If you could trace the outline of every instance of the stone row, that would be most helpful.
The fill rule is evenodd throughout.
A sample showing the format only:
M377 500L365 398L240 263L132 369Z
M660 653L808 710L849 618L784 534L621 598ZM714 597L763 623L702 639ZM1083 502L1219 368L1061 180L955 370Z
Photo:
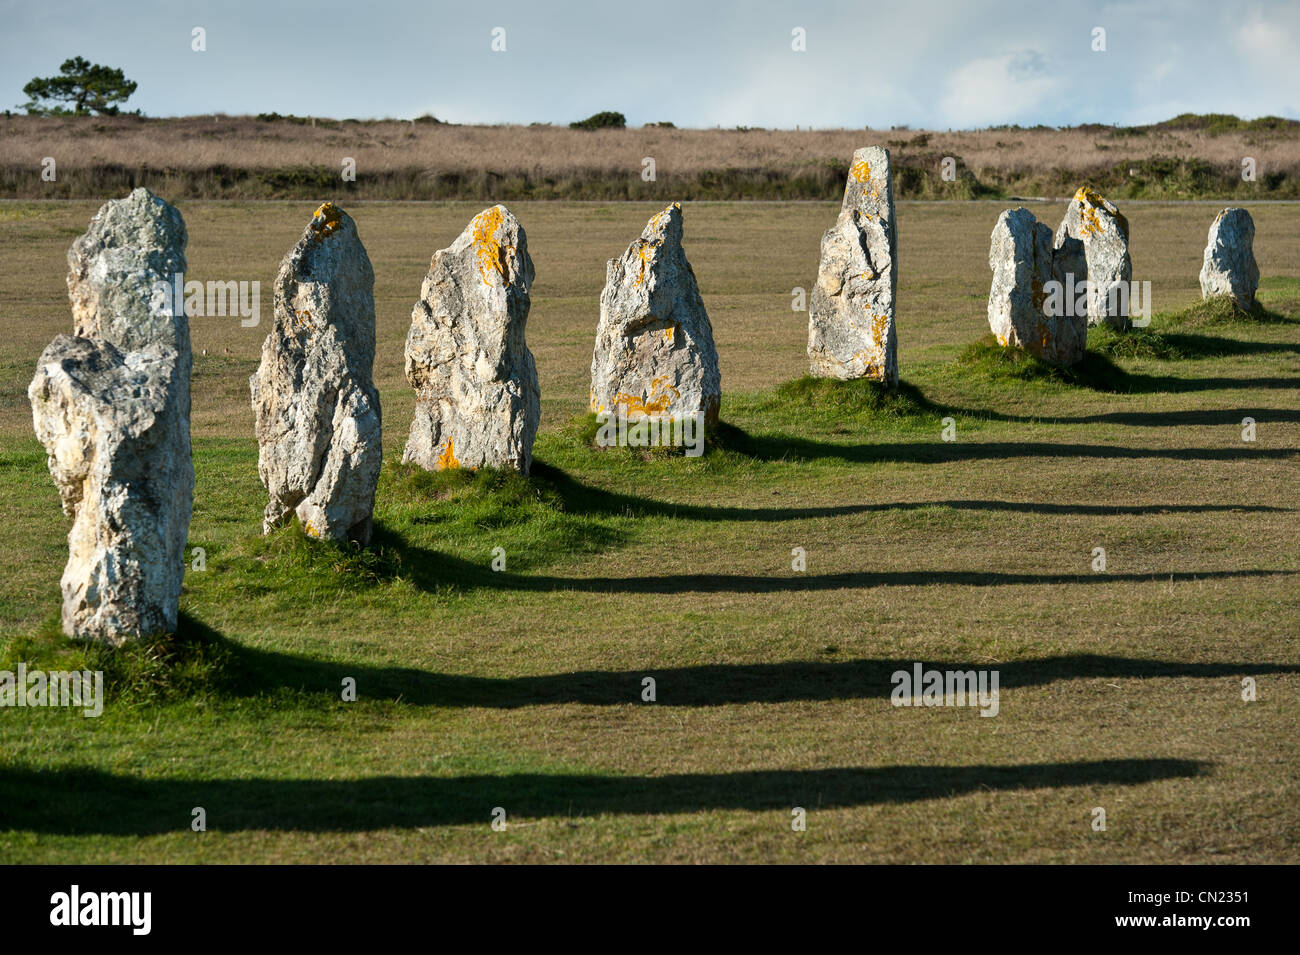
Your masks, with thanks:
M987 310L989 324L1000 345L1021 348L1056 366L1078 365L1085 357L1087 328L1105 323L1122 332L1133 327L1130 307L1133 297L1128 221L1109 200L1085 186L1076 192L1055 235L1023 207L1002 212L992 233L988 263L993 274ZM1228 295L1244 311L1253 310L1260 275L1253 253L1254 226L1249 212L1239 208L1222 209L1210 227L1200 279L1203 300Z
M144 188L105 204L67 254L74 335L58 335L42 354L29 393L35 426L72 527L62 583L62 626L67 635L115 643L176 629L194 484L190 439L191 346L183 300L187 232L179 211ZM330 202L321 205L279 267L274 286L274 316L250 390L259 450L258 473L268 493L262 532L267 533L295 518L309 537L368 543L382 455L381 407L372 374L375 349L374 272L352 218ZM534 272L524 229L508 209L499 204L477 214L451 246L434 254L414 309L405 347L405 373L417 396L403 461L428 469L502 467L529 473L540 414L540 389L526 330ZM682 206L675 202L651 218L639 237L607 266L591 369L590 409L599 415L717 423L722 387L711 324L684 248ZM1131 281L1127 221L1110 202L1086 187L1076 194L1055 236L1025 208L1002 212L991 236L989 322L999 341L1064 366L1082 361L1089 323L1129 328L1129 315L1102 296L1088 297L1086 314L1065 314L1048 291L1049 283L1111 285ZM822 240L818 277L810 301L808 355L813 376L897 383L897 233L888 150L868 146L854 154L839 215ZM1252 253L1253 223L1245 209L1224 209L1211 227L1201 278L1203 296L1230 295L1242 308L1252 308L1259 275Z

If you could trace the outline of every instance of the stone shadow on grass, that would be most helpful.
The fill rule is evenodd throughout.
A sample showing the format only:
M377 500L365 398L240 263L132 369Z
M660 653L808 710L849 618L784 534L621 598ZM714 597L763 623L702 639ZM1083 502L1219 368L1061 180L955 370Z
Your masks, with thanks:
M1180 411L1146 412L1128 411L1076 416L1043 415L1039 416L1017 415L983 409L952 409L952 414L959 414L975 419L1001 422L1068 425L1091 424L1113 424L1148 427L1227 426L1241 427L1242 418L1251 417L1259 424L1300 422L1300 410L1255 407L1231 409L1196 409Z
M1296 571L1265 568L1168 572L1034 573L973 570L854 571L831 574L749 575L737 574L670 574L653 576L587 577L564 577L539 573L520 574L508 571L493 571L486 562L474 562L412 544L377 524L374 539L397 556L395 574L425 592L478 589L543 592L564 591L618 594L747 593L755 594L903 586L966 586L1051 585L1137 583L1170 583L1296 575Z
M583 515L593 514L632 515L702 521L777 522L895 511L904 512L930 508L1052 515L1143 515L1167 513L1263 512L1290 512L1291 508L1257 504L1161 504L1139 505L1067 504L968 499L850 504L846 505L757 507L717 506L669 502L611 491L584 484L560 469L535 459L532 475L547 482L562 496L567 513Z
M220 650L225 663L219 691L229 697L261 696L283 690L320 697L324 705L338 704L343 678L354 678L359 702L398 701L408 705L505 709L564 704L603 706L641 705L642 679L655 677L658 706L693 707L861 699L887 699L893 691L892 675L899 670L911 672L916 658L790 661L774 663L718 664L663 668L649 667L623 671L590 670L532 676L494 677L438 673L407 667L373 666L257 649L228 639L184 614L180 639L200 642ZM1189 662L1084 654L997 663L1000 691L1077 679L1203 679L1300 673L1300 665L1251 662ZM962 671L989 669L987 662L922 661L927 669Z
M603 815L658 815L723 810L789 812L792 806L816 806L825 809L946 799L973 792L1057 789L1084 786L1130 786L1171 779L1193 779L1210 771L1212 764L1186 759L1132 758L1078 762L953 766L912 765L680 774L649 777L526 773L464 776L382 776L339 780L267 778L209 779L143 778L86 768L49 770L10 765L0 777L0 825L12 830L63 835L158 835L189 832L192 806L206 808L208 831L346 832L453 825L488 825L493 806L507 806L512 818L561 818Z
M884 442L868 444L835 443L781 434L750 435L733 425L726 425L727 432L721 439L728 448L762 461L782 461L832 459L853 463L932 463L1031 458L1157 459L1187 461L1225 461L1278 460L1300 456L1300 448L1260 448L1238 441L1239 446L1196 448L1131 447L1116 445L1059 443L1024 441L1019 442L953 441Z

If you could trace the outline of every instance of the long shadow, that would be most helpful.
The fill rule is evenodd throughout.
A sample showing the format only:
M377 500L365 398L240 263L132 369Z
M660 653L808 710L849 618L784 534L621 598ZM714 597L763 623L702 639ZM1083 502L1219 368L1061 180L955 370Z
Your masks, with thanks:
M1238 389L1300 389L1300 378L1286 377L1264 377L1242 378L1216 377L1190 378L1174 376L1125 373L1120 377L1112 381L1091 386L1096 390L1117 393L1147 394L1164 392L1175 393Z
M1012 765L852 767L642 776L516 774L492 776L388 776L343 780L254 778L180 779L141 778L89 769L42 770L21 766L8 768L0 777L0 828L49 834L156 835L189 831L192 807L204 807L208 831L356 832L389 828L489 824L494 807L503 806L510 818L689 813L712 810L786 811L797 805L811 809L902 803L946 798L975 791L1008 791L1106 785L1135 785L1167 779L1190 779L1211 772L1211 764L1185 759L1131 758L1092 761Z
M1120 583L1167 583L1293 575L1297 572L1279 569L1214 570L1149 573L1025 573L976 570L859 571L817 575L674 574L608 577L566 577L493 571L486 565L414 545L391 533L377 528L374 540L400 555L400 575L422 591L437 592L450 586L464 590L480 589L535 592L563 591L620 594L747 593L754 594L922 586L1101 585Z
M952 408L948 413L959 414L978 419L1014 423L1049 423L1066 425L1106 423L1139 426L1196 426L1241 425L1243 418L1250 417L1260 424L1300 422L1300 409L1253 408L1148 412L1111 412L1077 416L1040 415L1034 416L1009 414L988 409Z
M1279 352L1300 353L1300 344L1281 342L1266 342L1250 341L1186 332L1160 332L1163 339L1189 359L1264 354Z
M1144 459L1220 461L1277 460L1300 456L1300 449L1251 447L1243 442L1241 447L1181 448L1134 448L1121 446L1031 442L949 442L937 441L866 444L840 444L780 434L732 438L737 448L752 457L767 461L836 459L853 463L924 463L1043 458Z
M505 709L565 704L602 706L640 704L643 680L647 675L656 678L657 707L706 707L740 704L887 698L894 689L893 673L912 670L915 658L707 665L615 671L589 670L533 676L491 677L438 673L407 667L370 666L258 649L235 643L182 613L183 639L202 642L226 650L230 662L223 678L225 696L256 696L282 689L321 696L323 700L337 701L343 678L355 679L359 700L399 700L408 705ZM1005 662L995 666L967 661L924 661L926 668L947 671L997 669L1000 689L1015 689L1083 678L1135 679L1180 678L1202 679L1300 672L1300 663L1220 662L1197 663L1084 654Z
M562 497L566 512L584 515L636 515L707 521L779 522L869 513L900 512L942 507L959 510L1055 515L1142 515L1168 513L1263 512L1289 512L1291 508L1253 504L1165 504L1143 505L1067 504L970 499L850 504L846 505L759 507L713 506L668 502L605 490L581 483L566 472L536 459L532 471L533 476L548 482Z
M1010 375L1005 378L1005 383L1013 386L1034 377L1050 379L1062 384L1096 392L1115 394L1146 394L1164 392L1176 393L1231 389L1271 389L1300 388L1300 379L1293 377L1256 377L1242 378L1214 377L1187 377L1129 372L1116 363L1110 356L1090 349L1080 364L1068 369L1053 369L1040 364L1034 374L1025 379ZM1254 348L1253 344L1193 335L1174 336L1184 339L1183 344L1192 349L1209 347L1219 343L1224 349L1233 344ZM1270 346L1261 350L1297 350L1300 346L1282 345L1276 347ZM985 358L999 358L999 353L995 349L985 352ZM959 371L964 360L958 359Z

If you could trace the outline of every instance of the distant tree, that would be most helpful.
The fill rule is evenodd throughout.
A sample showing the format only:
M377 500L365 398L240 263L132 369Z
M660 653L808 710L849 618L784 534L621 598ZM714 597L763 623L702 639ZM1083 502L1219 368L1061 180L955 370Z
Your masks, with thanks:
M626 128L626 118L621 112L604 111L595 114L584 120L570 123L570 128L591 130L609 128L616 128L621 129Z
M62 65L58 76L34 79L24 86L23 91L30 99L24 106L29 115L84 115L95 113L102 115L116 115L119 111L117 104L125 102L136 90L137 82L126 79L122 70L91 63L80 56L66 60Z

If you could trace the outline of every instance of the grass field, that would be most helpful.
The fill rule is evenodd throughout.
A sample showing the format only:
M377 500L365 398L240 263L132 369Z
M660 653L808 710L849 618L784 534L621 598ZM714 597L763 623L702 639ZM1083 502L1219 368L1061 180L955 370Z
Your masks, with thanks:
M1152 282L1156 318L1128 342L1097 333L1083 375L1069 381L984 346L988 238L1001 203L900 204L900 393L804 381L807 313L791 311L792 288L810 288L835 203L688 203L685 243L714 326L723 378L723 441L700 459L651 457L588 448L580 434L605 259L621 252L661 204L515 203L537 269L528 334L543 388L543 418L532 479L496 474L422 476L399 465L414 398L402 375L402 342L431 252L448 245L482 204L347 203L373 261L386 454L372 550L361 554L303 540L291 529L265 540L247 383L269 323L271 278L312 213L312 203L179 202L190 232L189 279L260 280L262 326L242 329L237 318L195 318L194 447L197 483L190 545L207 549L207 571L186 574L183 637L115 657L65 644L54 635L67 528L24 397L40 350L69 325L65 253L99 203L1 203L0 478L0 666L89 663L109 670L114 693L99 720L59 710L0 710L0 857L11 862L749 861L834 862L1300 862L1300 685L1296 477L1300 454L1300 216L1295 205L1252 206L1266 313L1253 321L1193 306L1212 204L1128 204L1135 279ZM891 673L919 662L937 669L996 669L1001 675L1000 710L891 707ZM1035 215L1055 227L1065 203L1034 203ZM190 831L193 808L206 809L208 832ZM807 809L807 831L791 831L792 807ZM642 678L656 679L657 702L641 702ZM339 700L346 677L357 680L358 702ZM806 573L791 570L792 548L806 549ZM1242 701L1242 678L1257 680L1258 700ZM941 440L941 418L952 416L958 440ZM1242 441L1242 418L1258 421L1255 442ZM496 546L508 554L504 573L488 567ZM1107 571L1091 570L1095 547L1106 548ZM1106 809L1106 831L1093 831L1093 808ZM495 806L506 810L506 830L490 827Z

